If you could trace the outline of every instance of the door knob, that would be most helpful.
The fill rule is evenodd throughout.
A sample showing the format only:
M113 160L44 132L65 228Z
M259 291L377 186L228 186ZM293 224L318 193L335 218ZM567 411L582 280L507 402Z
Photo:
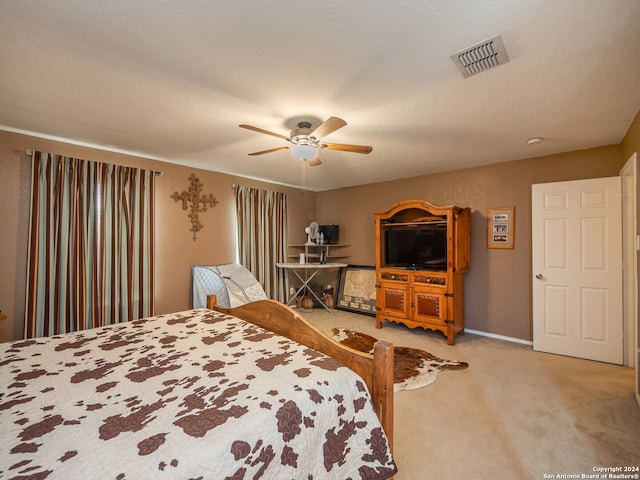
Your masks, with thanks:
M541 274L537 274L536 277L536 279L541 280L543 279L543 275Z

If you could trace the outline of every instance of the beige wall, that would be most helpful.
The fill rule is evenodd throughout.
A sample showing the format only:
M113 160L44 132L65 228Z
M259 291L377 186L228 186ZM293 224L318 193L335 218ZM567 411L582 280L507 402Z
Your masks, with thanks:
M617 175L622 165L620 146L608 146L577 152L490 165L486 166L325 192L318 193L318 218L320 222L339 223L345 242L352 244L350 263L368 265L375 264L374 212L383 210L400 200L415 199L425 200L436 205L455 205L472 208L471 269L465 279L465 315L467 328L527 340L532 340L531 301L531 184ZM515 249L511 250L490 250L486 248L486 217L488 207L516 207Z
M156 177L156 276L155 300L156 314L184 310L190 307L190 269L194 264L208 265L235 261L235 208L232 184L236 184L287 192L291 235L293 240L301 240L297 236L312 219L316 208L316 194L299 190L214 172L202 170L38 138L0 131L0 310L9 317L0 323L0 341L22 338L24 314L31 163L24 150L32 149L98 161L148 168L162 171L164 175ZM188 190L190 173L195 173L203 184L203 194L213 193L220 203L199 216L204 227L198 232L196 242L192 238L191 225L187 216L188 212L170 198L171 193Z
M532 339L531 300L530 186L537 183L617 175L627 158L640 149L640 114L630 127L621 144L551 156L536 158L319 193L306 192L258 181L79 146L0 131L0 309L10 318L0 323L0 341L21 337L24 313L26 250L28 227L30 161L25 154L25 149L36 149L93 160L151 168L165 172L157 180L157 228L156 313L182 310L189 307L189 289L190 267L195 264L213 264L233 261L235 253L235 219L232 183L288 192L289 243L304 243L304 227L312 221L340 224L340 243L350 244L348 264L374 265L374 213L404 199L422 199L437 205L454 204L472 209L471 271L466 275L466 328L528 340ZM187 213L168 197L174 192L188 189L188 176L194 172L204 185L203 193L213 193L221 203L201 216L203 227L196 242L192 241ZM516 236L514 250L487 250L486 245L486 212L489 207L516 206Z
M637 155L640 151L640 111L635 118L622 141L622 159L626 162L635 152L636 156L636 161L640 160ZM636 321L636 356L635 360L636 370L636 398L640 400L640 329ZM640 179L637 179L638 182L636 194L636 205L637 225L640 225ZM638 260L637 271L640 272L640 257Z
M635 118L631 124L621 143L622 149L622 157L623 163L627 161L631 156L634 153L640 152L640 113L639 111Z

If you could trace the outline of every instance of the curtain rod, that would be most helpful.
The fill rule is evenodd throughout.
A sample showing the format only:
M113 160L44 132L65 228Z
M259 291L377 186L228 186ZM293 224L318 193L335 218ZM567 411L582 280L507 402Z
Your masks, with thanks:
M32 156L33 154L33 150L31 149L25 149L25 153L29 156ZM160 171L152 170L153 173L158 176L162 176L163 175L163 171Z

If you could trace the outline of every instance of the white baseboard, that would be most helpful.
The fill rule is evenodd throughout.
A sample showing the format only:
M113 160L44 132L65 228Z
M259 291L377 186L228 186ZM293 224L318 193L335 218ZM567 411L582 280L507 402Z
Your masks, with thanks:
M476 334L474 335L484 336L505 341L522 344L530 346L533 346L533 342L531 341L520 339L518 338L505 336L482 331L474 330L465 328L465 333Z

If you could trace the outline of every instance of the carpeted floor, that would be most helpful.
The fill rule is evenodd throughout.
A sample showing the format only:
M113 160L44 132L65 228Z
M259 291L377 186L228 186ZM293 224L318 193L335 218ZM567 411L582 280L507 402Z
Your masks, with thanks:
M561 475L586 475L600 473L594 468L640 466L640 408L634 396L634 370L625 367L535 352L529 346L469 334L456 338L456 345L448 346L442 334L415 330L385 322L382 329L376 329L374 318L337 310L330 312L316 309L311 312L300 312L312 323L330 335L332 327L345 327L387 340L399 345L427 350L434 355L468 362L471 367L451 375L440 375L436 382L422 389L397 392L395 396L395 437L394 454L399 470L395 480L435 479L532 479L557 478Z

